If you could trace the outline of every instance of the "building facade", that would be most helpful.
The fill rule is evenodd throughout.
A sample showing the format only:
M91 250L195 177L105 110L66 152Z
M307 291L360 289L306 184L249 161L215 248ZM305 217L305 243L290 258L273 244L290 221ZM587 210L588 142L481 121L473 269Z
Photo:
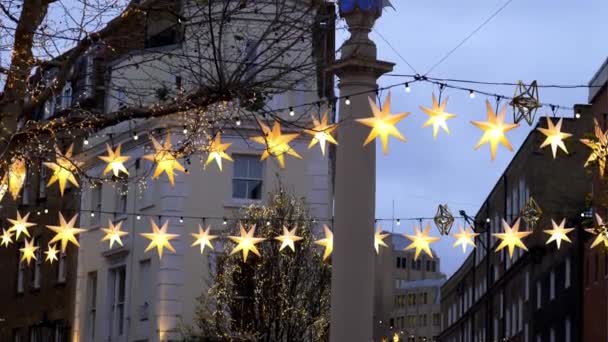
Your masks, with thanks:
M608 296L608 249L598 247L593 249L586 249L584 261L584 318L583 328L585 341L608 341L608 308L605 303ZM595 87L590 88L589 97L590 111L598 120L604 131L608 128L608 60L606 60L589 83ZM592 199L594 211L603 218L608 214L608 203L606 199L606 183L595 170L593 177L593 195ZM587 246L588 248L594 240L589 236Z
M403 251L409 243L405 237L398 235L391 235L387 240L389 248L381 248L376 258L375 273L375 292L374 335L375 341L392 341L396 335L399 341L434 341L440 332L440 310L441 286L445 280L445 276L440 270L440 258L430 258L422 253L416 261L412 251Z
M587 208L587 199L591 191L591 177L583 167L588 154L587 148L576 140L593 130L593 118L587 106L577 106L574 110L580 114L580 118L564 118L562 131L573 133L573 138L566 142L569 154L563 154L554 159L549 149L539 149L544 137L534 126L529 134L475 216L477 230L482 234L476 238L477 248L471 253L463 264L443 285L441 301L442 325L441 341L454 342L493 341L551 342L556 341L580 341L582 337L582 259L585 235L581 215ZM531 230L532 234L524 240L529 252L518 249L511 259L506 250L494 253L499 241L490 234L503 232L502 219L511 225L518 219L530 198L534 198L543 212L536 226L529 226L522 220L520 230ZM558 221L566 219L566 226L577 228L569 235L573 243L563 243L558 251L554 243L546 244L548 236L543 230L551 228L551 219ZM538 126L545 127L545 118L540 118Z

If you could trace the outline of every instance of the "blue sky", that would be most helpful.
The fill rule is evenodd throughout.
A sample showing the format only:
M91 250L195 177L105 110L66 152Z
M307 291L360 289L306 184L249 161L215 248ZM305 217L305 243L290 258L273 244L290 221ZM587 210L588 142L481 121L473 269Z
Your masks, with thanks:
M447 203L456 214L459 209L465 209L471 216L475 213L514 154L501 147L495 161L491 161L488 145L474 152L474 147L481 135L479 130L470 124L470 120L485 120L485 97L479 96L471 100L466 92L448 89L444 94L450 97L447 110L459 116L449 122L451 135L440 134L435 142L430 128L421 129L427 115L420 111L419 105L430 106L433 85L415 83L408 95L400 88L393 90L393 110L412 112L398 127L409 141L404 144L394 140L390 141L389 155L385 157L378 150L377 173L376 217L387 218L392 216L392 201L395 200L395 217L432 217L439 203ZM513 0L503 11L429 75L433 77L505 82L529 81L536 80L541 84L586 84L608 55L606 36L608 32L608 2L604 0L537 0L533 1ZM394 0L395 11L387 9L374 27L420 74L424 74L434 64L503 4L507 0L432 0ZM587 101L587 89L563 90L540 90L541 101L569 106ZM434 246L442 260L442 271L452 274L464 259L463 251L451 248L452 238L444 238ZM376 42L380 59L396 63L394 73L412 74L412 70L373 32L370 37ZM516 150L531 128L523 122L521 127L507 136ZM487 91L510 95L514 93L514 87L482 87ZM382 77L379 85L388 85L404 81L394 77ZM414 223L409 222L395 228L395 232L411 232ZM343 39L346 34L342 33L338 39ZM385 229L391 228L388 222Z

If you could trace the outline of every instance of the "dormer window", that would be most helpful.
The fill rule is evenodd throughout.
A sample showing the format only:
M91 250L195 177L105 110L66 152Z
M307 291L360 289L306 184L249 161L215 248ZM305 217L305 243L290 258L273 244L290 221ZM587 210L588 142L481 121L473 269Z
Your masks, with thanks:
M145 48L152 48L172 45L180 43L182 39L182 23L179 16L181 5L181 1L175 1L161 8L148 10L146 21L146 33Z

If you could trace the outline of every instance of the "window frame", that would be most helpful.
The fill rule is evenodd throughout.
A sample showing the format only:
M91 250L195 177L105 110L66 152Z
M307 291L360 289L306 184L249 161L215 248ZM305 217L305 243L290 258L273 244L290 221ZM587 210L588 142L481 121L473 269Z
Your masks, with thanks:
M234 200L247 201L261 201L264 191L265 163L259 159L260 155L243 153L241 154L236 153L231 156L234 161L233 163L232 184L231 198ZM247 159L247 167L246 176L237 176L236 170L239 158ZM246 182L245 197L239 197L235 196L235 181L242 181ZM259 182L260 186L259 194L259 198L249 197L250 192L249 186L250 182ZM250 169L251 169L250 164L251 160L257 162L260 166L260 177L256 178L251 176Z

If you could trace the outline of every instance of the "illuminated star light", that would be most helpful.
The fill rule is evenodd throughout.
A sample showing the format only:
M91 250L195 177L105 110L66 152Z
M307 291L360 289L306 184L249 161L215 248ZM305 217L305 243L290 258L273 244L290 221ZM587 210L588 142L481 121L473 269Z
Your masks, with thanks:
M12 238L12 232L5 230L7 229L2 229L3 231L2 235L0 237L0 246L8 247L13 241Z
M398 113L394 115L391 115L391 95L389 91L382 110L380 110L372 98L368 98L371 109L373 113L373 117L360 119L356 121L366 126L373 127L363 145L365 146L379 136L381 140L384 155L388 155L388 139L390 135L404 142L407 140L398 130L395 125L411 113Z
M327 142L338 146L338 143L332 135L332 132L336 130L338 126L335 124L328 124L328 112L326 111L320 119L318 119L312 114L313 128L309 130L305 130L304 132L312 136L312 138L308 147L310 149L318 143L320 147L323 156L325 156Z
M436 138L438 134L439 128L442 128L447 134L451 134L447 125L447 120L456 117L456 115L450 113L444 112L447 105L448 100L447 96L444 101L440 105L439 103L435 95L436 94L432 94L432 102L433 100L432 108L428 108L420 105L421 110L425 112L430 118L424 123L423 128L433 125L433 139L437 139Z
M50 245L49 243L48 248L44 253L46 256L45 261L50 263L51 265L54 261L58 261L58 255L59 251L60 250L56 249L55 245Z
M474 240L480 233L475 233L471 226L467 226L466 229L459 225L459 232L451 235L457 240L453 243L453 247L462 246L463 253L466 253L467 249L467 244L473 248L477 248L476 247Z
M23 242L25 243L24 247L19 249L22 254L21 261L22 262L26 261L27 265L29 265L30 264L32 259L37 261L36 252L39 248L39 246L34 245L34 238L29 241L27 239Z
M169 133L166 137L162 146L153 136L151 139L155 152L144 156L144 159L155 162L156 166L155 171L152 177L153 179L157 179L164 172L167 176L171 185L175 186L175 171L185 172L185 168L180 163L172 151L171 135Z
M0 201L3 199L5 195L9 188L8 183L8 176L5 174L2 178L0 182Z
M280 245L279 251L281 251L287 247L289 247L294 253L295 251L295 242L302 240L303 238L295 234L298 227L294 227L291 231L289 230L284 226L283 227L283 235L282 235L275 237L275 239L281 242L281 247Z
M205 164L205 169L211 162L215 161L218 167L221 172L223 170L222 159L230 161L234 160L225 152L233 143L221 143L221 134L218 132L213 140L210 145L208 150L209 154L207 160Z
M384 239L391 234L387 234L389 233L383 234L382 231L382 227L378 226L375 233L374 238L374 247L377 254L378 256L379 252L380 246L387 247L389 247L388 246L384 240Z
M165 248L169 250L174 253L177 252L171 244L170 241L179 237L179 234L171 234L167 233L169 221L167 220L163 223L161 228L158 227L156 223L152 220L150 220L151 222L153 233L140 233L140 235L151 241L144 252L147 252L156 247L159 259L162 259L163 251Z
M406 251L413 249L415 249L415 255L414 260L417 260L422 250L431 258L433 258L432 252L430 248L430 244L439 241L440 239L439 237L435 237L429 236L430 231L431 227L428 223L422 232L419 228L415 225L415 235L410 235L404 234L405 237L411 241L411 244L406 247L405 250Z
M326 224L325 226L324 224L324 230L325 238L315 241L315 244L325 247L324 251L323 260L327 260L332 253L333 251L333 233Z
M241 251L243 256L243 261L246 262L250 251L259 257L261 256L259 251L255 245L265 240L264 238L258 238L254 237L256 226L252 224L249 231L246 231L242 224L239 223L240 236L229 236L230 240L237 244L233 249L229 255L233 255Z
M206 230L199 224L198 229L199 227L199 233L190 233L195 239L194 243L191 246L193 247L199 244L200 248L200 253L203 254L206 246L208 246L211 250L215 250L211 242L218 237L210 234L211 230L211 226L207 226Z
M114 151L108 143L106 145L108 156L99 156L98 158L107 163L107 165L103 172L103 176L107 174L111 171L115 177L119 177L121 171L128 176L129 173L124 164L124 163L130 159L130 156L121 156L121 145L118 145Z
M544 230L545 233L550 235L550 237L545 244L549 244L554 241L557 245L557 248L559 251L562 241L566 241L571 243L571 239L566 235L575 230L574 228L565 228L565 224L566 220L564 218L558 226L552 218L552 225L553 229L549 230Z
M60 192L63 197L63 195L68 181L76 187L80 187L73 173L84 163L71 160L73 152L73 143L63 155L60 150L56 149L57 158L55 162L45 162L44 165L53 171L48 183L47 186L52 186L55 182L59 182Z
M16 219L7 219L12 225L8 231L11 232L15 232L15 240L18 240L21 234L31 238L28 228L36 226L36 224L28 221L29 213L22 217L19 211L17 211L17 215Z
M569 154L563 140L568 138L572 136L572 134L561 132L562 122L563 124L563 118L560 118L557 124L554 124L551 119L547 116L547 128L538 128L539 131L546 136L546 138L540 147L543 148L550 145L553 153L553 157L555 160L557 153L558 146L564 153Z
M17 199L25 181L27 172L26 164L23 159L15 159L9 167L8 178L8 189L12 196L15 201Z
M520 126L517 124L508 124L504 122L507 109L506 105L501 109L497 115L495 114L490 102L486 99L487 115L487 121L483 122L479 121L472 121L471 123L482 130L484 133L475 148L475 150L489 142L491 151L491 156L492 160L495 160L497 150L499 143L506 147L510 151L514 150L505 135L505 133Z
M501 250L506 247L508 247L509 255L511 259L516 247L518 247L526 251L529 251L525 245L522 241L522 239L532 234L532 231L519 231L520 220L519 217L511 228L503 218L502 222L505 233L495 233L492 235L501 240L502 240L495 250L497 252Z
M597 140L583 139L579 140L591 149L591 153L586 162L585 167L589 166L592 162L597 162L599 170L600 177L604 176L606 165L606 159L608 156L608 131L604 132L603 133L598 122L595 118L594 121L595 125L594 134Z
M608 248L608 228L601 217L596 213L595 216L597 228L590 228L585 230L590 233L596 235L595 239L589 248L593 248L602 243L604 244L604 247Z
M72 242L75 246L80 247L77 238L76 240L76 235L87 230L83 229L74 227L78 216L76 213L67 223L61 212L59 214L60 224L61 225L57 226L47 225L47 229L48 228L56 233L55 237L48 243L52 244L56 242L61 241L61 252L64 254L67 248L68 242Z
M121 237L128 235L128 232L122 231L121 228L123 221L118 222L115 226L112 221L113 220L108 220L108 227L100 229L106 234L101 241L109 241L109 247L111 250L115 242L121 246L123 246Z
M251 140L266 146L266 148L261 157L261 161L266 159L271 155L277 159L281 168L285 167L284 155L287 154L299 159L303 158L288 144L299 136L299 133L286 134L282 134L280 123L275 120L272 130L262 122L256 119L263 132L264 136L251 137Z

